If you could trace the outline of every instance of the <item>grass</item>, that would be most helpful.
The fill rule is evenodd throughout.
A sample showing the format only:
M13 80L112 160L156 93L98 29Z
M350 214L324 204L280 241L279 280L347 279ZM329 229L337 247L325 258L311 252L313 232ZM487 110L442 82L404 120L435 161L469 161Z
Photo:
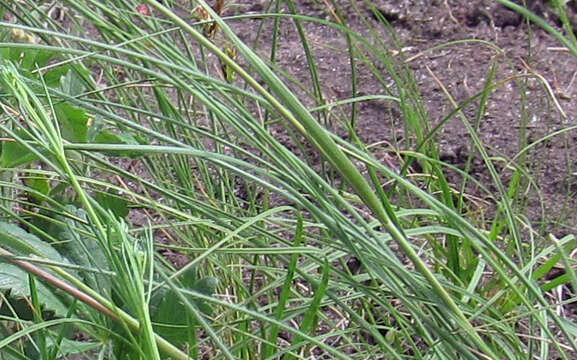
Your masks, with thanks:
M517 205L526 202L526 189L538 188L527 156L540 144L575 129L570 125L530 142L521 131L519 153L512 157L497 153L483 142L479 126L496 90L513 81L519 85L524 127L527 122L525 81L531 77L543 82L542 98L560 111L545 80L537 75L519 74L501 80L495 63L489 67L482 90L460 103L432 72L451 107L440 123L432 124L410 67L394 55L380 33L395 37L382 14L368 3L376 20L364 19L367 37L349 28L339 7L334 7L331 21L299 15L295 3L287 1L288 13L278 12L282 2L275 2L263 13L223 17L202 0L193 5L166 1L65 1L68 31L48 15L56 11L54 3L0 1L3 13L16 21L1 23L0 62L2 119L0 256L1 322L0 354L8 359L58 359L80 354L87 358L150 359L174 358L293 359L323 356L330 358L453 359L558 357L568 359L575 357L575 323L559 314L565 303L550 298L549 289L577 282L569 257L577 239L572 235L557 238L531 223ZM351 98L328 104L307 26L312 24L342 33L352 74ZM382 163L358 134L360 101L383 101L400 113L405 141L394 140L390 150L399 155L399 170ZM291 76L277 62L281 26L293 23L298 32L312 87ZM461 121L471 140L464 171L441 160L437 135L453 118ZM263 19L256 42L250 46L239 39L231 25L255 18ZM572 51L576 43L528 11L507 1L501 1L546 30ZM383 88L383 94L359 94L357 69L368 71ZM493 209L479 211L468 202L471 187L478 187ZM481 159L490 180L478 180L470 172L474 156ZM255 51L267 37L271 39L269 58ZM564 264L565 274L548 280L549 271ZM188 257L184 267L173 264L175 253ZM497 164L505 164L512 175L507 183ZM341 127L350 135L346 140L329 131ZM467 45L497 47L492 44L471 40ZM463 42L443 43L445 47L461 46ZM460 176L456 184L448 177L450 173ZM510 61L499 48L499 59Z

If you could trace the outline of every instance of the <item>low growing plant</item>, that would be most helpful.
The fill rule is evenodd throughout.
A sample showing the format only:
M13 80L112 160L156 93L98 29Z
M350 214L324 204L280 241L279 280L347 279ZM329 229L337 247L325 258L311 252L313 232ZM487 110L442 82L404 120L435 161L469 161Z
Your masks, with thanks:
M377 23L366 20L368 38L352 31L335 3L331 21L299 15L294 2L286 1L288 12L280 12L281 2L272 2L263 14L222 17L223 1L213 8L204 1L183 2L87 0L54 2L0 1L4 13L18 22L1 22L0 65L1 142L0 301L0 356L7 359L57 359L79 354L89 358L132 359L244 358L287 359L321 356L333 358L512 359L532 356L570 358L577 348L574 340L575 324L560 315L546 293L557 285L576 283L568 255L576 240L571 234L560 239L537 232L510 205L532 181L523 162L505 159L515 175L506 187L494 165L496 161L478 137L479 121L494 89L525 76L497 80L492 66L482 91L460 104L446 91L452 109L438 125L431 126L410 68L393 56L378 32L390 31L385 18L369 3ZM352 98L329 104L322 94L322 81L303 24L327 27L342 34L351 68L365 67L383 87L385 94L359 95L356 76L352 76ZM401 166L396 170L380 161L357 134L357 102L378 100L399 108L407 142L396 144ZM435 134L453 117L461 117L471 138L471 151L479 153L496 190L491 191L471 175L440 160ZM312 84L312 91L282 70L276 61L280 23L292 23L299 32ZM239 39L231 27L234 21L260 18L273 29L270 59ZM469 183L477 184L496 208L486 223L467 213L466 190ZM57 6L68 14L66 29L49 15ZM525 9L503 1L549 31L553 30ZM446 177L448 169L461 174L460 192ZM478 107L475 121L469 122L462 110L471 103ZM562 261L566 274L549 280L548 274ZM346 141L329 130L342 125L350 135ZM565 44L573 46L573 38L554 33ZM526 232L541 241L526 241ZM535 145L527 144L520 155Z

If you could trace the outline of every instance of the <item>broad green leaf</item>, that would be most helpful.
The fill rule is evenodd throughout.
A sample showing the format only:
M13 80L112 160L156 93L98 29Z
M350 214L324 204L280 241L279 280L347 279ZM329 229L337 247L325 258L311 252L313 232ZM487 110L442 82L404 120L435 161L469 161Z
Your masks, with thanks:
M142 138L129 134L116 134L111 132L107 130L103 130L98 134L94 140L96 143L105 144L121 144L132 145L147 144ZM111 156L130 157L134 158L140 156L140 154L136 152L128 151L117 151L113 152L104 152L104 154Z
M63 356L75 354L80 354L88 351L97 349L102 347L104 345L100 342L86 341L77 341L65 338L63 338L58 345L58 352L59 356ZM51 339L49 337L49 343L52 343ZM51 344L51 346L55 346L55 344Z
M180 346L186 341L186 337L182 335L186 333L188 327L196 325L189 323L190 316L178 297L174 292L171 291L166 293L162 296L162 300L157 310L151 317L154 329L157 333L176 345Z
M86 88L84 84L84 80L80 76L77 71L83 71L79 68L75 69L71 67L64 76L60 80L60 89L66 94L70 96L77 96L83 93Z
M30 71L34 70L37 66L41 66L37 60L39 57L39 52L35 50L28 49L22 52L22 56L20 57L19 68L20 71L26 71L26 75L30 77Z
M57 219L61 221L65 225L54 225L48 231L51 235L55 236L64 243L62 253L72 262L76 265L83 266L96 271L86 271L78 270L79 274L88 286L101 292L110 293L111 283L110 277L95 270L109 270L107 257L97 241L83 234L80 230L84 230L90 234L90 229L85 225L68 217L58 216ZM65 207L66 211L77 218L85 220L87 218L86 213L82 210L69 205Z
M172 290L169 291L161 289L155 293L151 301L151 318L156 332L170 341L177 345L182 345L186 340L186 332L189 327L196 325L191 322L193 318L189 310L181 301L178 295ZM183 289L193 290L208 295L212 295L215 291L218 280L213 277L209 277L197 280L194 269L190 269L178 279ZM211 309L209 305L196 299L190 298L189 300L199 308L204 314L210 314Z
M206 277L199 280L192 286L192 289L198 292L202 293L206 295L212 295L216 290L218 283L218 279L215 277ZM210 316L212 310L209 304L207 304L204 302L197 301L196 304L201 311L206 314Z
M65 259L51 246L34 235L13 224L4 222L0 222L0 246L9 251L15 255L26 256L38 256L55 262L66 263ZM0 263L0 290L10 290L10 294L17 297L30 296L30 291L28 275L25 271L5 261ZM55 311L58 315L64 315L66 312L66 308L60 301L56 295L46 286L39 280L36 284L40 298L42 303L47 309Z
M58 262L64 262L64 260L60 254L51 246L47 243L39 239L37 236L27 232L21 228L13 224L4 222L0 222L0 246L16 255L25 256L35 255L47 259Z
M43 75L43 79L45 84L50 87L59 87L61 80L70 69L72 65L63 65L46 71Z
M5 291L10 291L10 296L15 298L28 297L30 296L30 290L28 273L14 265L7 263L0 263L0 290ZM45 285L40 281L36 281L36 290L39 296L41 302L45 310L49 310L54 311L57 316L64 316L67 312L67 308L52 290L52 289Z
M48 195L50 191L50 186L48 178L40 174L33 177L29 177L24 180L25 185L31 189L39 193L44 195ZM38 201L42 201L43 197L34 192L29 191L29 196Z
M30 163L38 159L35 154L31 153L29 149L21 143L13 141L2 141L2 152L0 158L0 162L2 167L9 168L13 168L22 165ZM18 135L24 135L20 132L17 132Z
M113 192L104 193L99 191L96 195L96 200L101 206L110 211L119 218L123 219L127 216L129 211L128 206L128 201L120 196Z
M26 49L12 48L2 52L2 57L10 60L16 64L18 64L19 71L30 76L32 71L38 68L43 67L48 64L49 60L53 57L53 53L49 51L26 48ZM33 33L19 29L10 29L10 36L12 41L20 43L36 43L37 38Z
M88 141L87 135L88 121L88 117L84 111L67 103L59 103L53 107L59 122L63 138L71 142L84 143Z

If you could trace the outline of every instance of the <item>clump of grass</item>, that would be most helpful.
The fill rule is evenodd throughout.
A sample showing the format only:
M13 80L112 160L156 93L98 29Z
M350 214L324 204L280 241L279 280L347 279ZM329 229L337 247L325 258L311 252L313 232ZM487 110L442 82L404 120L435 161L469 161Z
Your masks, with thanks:
M53 359L75 353L110 358L306 358L318 353L333 358L523 358L538 351L543 359L553 351L567 359L575 350L573 323L559 316L545 292L554 285L575 282L574 271L543 285L546 274L561 260L570 270L568 252L576 240L570 235L538 247L521 236L522 222L510 204L521 196L515 181L505 186L484 144L461 110L474 103L477 107L477 126L493 90L509 80L497 81L493 67L481 92L459 104L446 92L453 109L436 127L431 126L410 70L392 56L379 35L387 21L376 13L379 24L365 23L374 38L368 39L348 28L338 8L333 9L334 22L298 15L294 4L288 1L289 15L274 9L258 15L273 26L271 58L265 59L237 37L229 24L257 16L247 15L225 18L202 0L190 6L147 1L64 1L69 21L64 28L49 16L54 4L29 1L0 3L18 23L2 23L2 155L2 263L0 278L26 280L24 287L8 282L4 289L5 313L0 351L8 357ZM461 117L472 140L472 152L479 152L497 191L488 191L497 209L487 229L479 219L463 216L463 194L456 195L445 174L450 166L440 161L435 133L452 117ZM314 55L302 27L305 22L332 28L344 37L353 74L351 99L326 105ZM357 102L379 99L399 107L408 141L395 149L403 158L399 172L378 161L357 134ZM275 53L281 22L293 23L299 31L313 88L309 98L298 98L289 75L282 81ZM388 95L357 96L356 68L366 67L386 89ZM349 141L335 136L321 123L338 116L349 132ZM427 182L408 176L412 163L418 163ZM188 256L186 265L175 266L168 251ZM476 179L462 170L461 194ZM512 161L517 177L525 176L526 168ZM179 17L178 6L184 6L193 18ZM286 140L276 138L279 130L292 135ZM17 308L22 298L31 306ZM79 333L90 340L78 342ZM338 108L350 104L349 112Z

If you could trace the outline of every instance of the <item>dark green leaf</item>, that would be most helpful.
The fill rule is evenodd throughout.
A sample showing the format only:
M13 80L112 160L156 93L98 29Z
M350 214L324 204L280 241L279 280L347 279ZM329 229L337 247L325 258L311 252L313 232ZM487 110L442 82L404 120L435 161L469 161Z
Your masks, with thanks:
M26 297L30 297L30 289L28 275L25 271L13 265L6 263L0 263L0 290L6 291L10 290L10 295L16 298ZM67 312L67 308L60 300L52 290L38 280L36 283L37 292L40 300L45 309L54 311L57 316L64 316Z
M39 174L33 177L29 177L24 180L25 185L35 191L29 191L29 196L38 201L43 201L43 197L39 194L47 195L50 191L50 185L47 177Z
M129 211L128 206L128 201L120 196L113 192L104 193L99 191L96 196L96 200L101 206L110 211L119 218L123 219L127 216Z
M144 140L140 138L130 134L116 134L111 132L107 130L103 130L98 134L94 140L96 143L105 144L121 144L132 145L147 144ZM140 154L136 152L128 151L116 151L112 152L103 152L107 155L111 156L130 157L132 158L140 156Z
M63 338L58 345L58 354L64 358L67 355L84 353L85 352L96 349L100 348L104 345L98 342L84 341L77 341ZM50 337L48 340L49 343L54 343ZM51 346L55 346L55 344L51 344Z
M27 49L11 48L6 51L2 51L2 58L8 59L17 64L20 72L30 75L32 71L38 68L43 67L48 64L49 60L53 57L54 53L45 50ZM24 43L33 41L34 36L30 33L21 30L17 31L13 30L13 40Z
M84 81L77 72L74 68L70 68L64 76L60 80L60 87L62 91L66 94L70 96L77 96L85 92L85 88Z
M159 290L154 295L151 301L151 306L152 320L156 331L168 340L177 345L181 345L187 340L186 332L188 328L197 324L192 323L193 317L188 307L183 304L179 296L173 291ZM216 289L217 279L213 277L207 277L196 281L196 273L193 268L187 271L178 279L183 289L193 290L208 295L212 295ZM205 314L210 314L211 309L209 305L190 296L189 301L196 306Z
M106 255L96 240L86 236L79 230L91 231L86 225L74 220L70 217L58 216L58 220L62 221L64 225L55 226L48 231L64 243L62 251L67 258L75 264L96 270L109 270L108 261ZM90 287L104 293L110 293L111 281L109 276L95 271L79 271L79 274ZM65 207L66 211L75 217L84 220L87 218L86 213L82 210L69 205Z
M15 255L26 256L37 256L54 261L64 263L64 259L60 255L53 247L41 240L36 236L27 232L14 224L0 222L0 243L2 247ZM28 275L25 271L11 264L4 262L0 262L0 290L10 290L12 295L17 297L30 296L30 289ZM58 315L62 315L66 314L66 308L52 291L42 283L37 282L37 291L39 295L41 303L48 309L55 311Z
M176 345L179 346L185 342L187 328L195 325L188 322L189 317L185 307L182 303L177 295L173 291L169 291L162 296L161 302L157 310L151 318L154 328L157 333Z
M16 255L25 256L35 255L53 261L64 262L64 260L58 252L51 246L34 235L13 224L4 222L0 222L0 246Z
M49 70L44 73L43 76L44 82L47 86L52 87L59 87L60 83L61 80L70 69L72 65L66 65L64 66L60 66Z
M67 103L60 103L54 106L55 112L61 127L61 131L63 138L71 142L84 143L88 141L87 137L88 117L84 111Z
M2 141L2 152L0 158L0 162L3 167L7 168L11 168L30 163L37 160L37 156L31 152L27 147L22 144L18 142L10 141ZM21 133L17 134L21 136Z

